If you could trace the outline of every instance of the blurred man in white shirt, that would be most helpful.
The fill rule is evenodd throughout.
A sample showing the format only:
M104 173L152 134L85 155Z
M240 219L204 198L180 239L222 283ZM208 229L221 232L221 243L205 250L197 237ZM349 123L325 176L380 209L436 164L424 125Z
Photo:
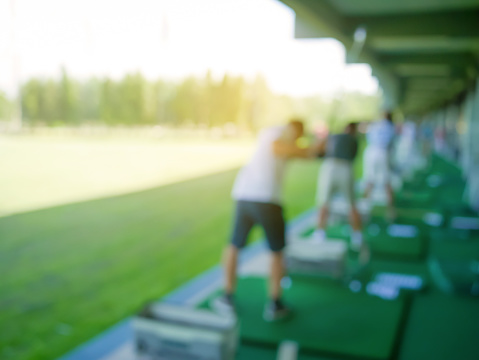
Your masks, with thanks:
M285 223L282 206L282 187L286 164L290 159L314 157L313 150L298 147L296 143L299 138L303 136L304 129L302 121L292 120L285 126L267 128L260 133L256 150L248 164L243 167L238 174L231 194L236 203L235 222L230 245L225 249L224 258L225 284L224 295L215 302L214 307L234 310L234 294L236 286L236 272L239 251L246 245L247 238L253 226L257 224L263 228L271 253L271 268L269 292L270 301L266 306L263 316L266 321L274 321L287 317L291 311L281 302L281 280L284 275L283 252L285 245Z

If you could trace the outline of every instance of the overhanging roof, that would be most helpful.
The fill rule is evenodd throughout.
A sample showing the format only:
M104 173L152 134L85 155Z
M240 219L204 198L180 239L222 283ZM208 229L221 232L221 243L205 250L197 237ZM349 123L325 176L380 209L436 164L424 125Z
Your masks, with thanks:
M439 107L452 100L467 88L479 74L479 0L280 0L296 12L295 34L296 38L315 38L332 37L342 42L348 50L352 47L355 30L361 25L367 29L367 38L361 55L353 61L371 65L384 90L388 106L398 106L406 113L423 113Z

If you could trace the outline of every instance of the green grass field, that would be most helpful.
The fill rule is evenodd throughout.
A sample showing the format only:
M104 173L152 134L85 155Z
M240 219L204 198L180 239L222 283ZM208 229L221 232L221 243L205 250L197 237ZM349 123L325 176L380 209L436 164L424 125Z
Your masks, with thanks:
M117 137L99 138L91 137L77 138L73 137L25 136L14 137L0 136L0 216L102 197L122 194L172 183L238 167L250 156L253 143L252 139L236 140L226 140L199 138L173 138L158 140L147 138L134 138L128 139Z
M221 251L229 236L233 206L230 191L237 170L234 169L141 191L41 209L0 217L0 328L0 358L21 360L36 359L53 359L92 337L138 310L145 301L161 297L201 272L218 263ZM40 166L37 172L43 174L41 183L57 184L63 195L56 197L55 202L60 203L107 194L96 189L84 189L79 181L66 192L66 185L61 186L66 154L53 151L50 144L36 141L26 141L22 146L21 141L7 145L16 152L2 155L0 163L20 164L22 171L12 172L2 184L2 196L9 199L3 210L10 212L49 205L41 199L55 196L55 186L28 188L35 180L25 179L28 163L33 164L40 154L49 153L47 171ZM313 206L319 161L295 161L289 169L286 184L286 214L289 219ZM128 150L118 151L118 147L109 152L105 150L99 159L92 157L92 168L101 169L101 165L109 162L117 164ZM138 187L146 185L133 181L135 165L126 180L130 185L117 189L129 190L132 184ZM71 165L65 177L69 179L92 169L75 169ZM77 145L75 152L86 154L92 149L86 144L83 149ZM152 159L171 156L157 149ZM190 147L190 159L198 159ZM237 154L234 161L239 162L244 154ZM28 196L32 197L33 204L28 204ZM146 154L153 149L142 149ZM16 201L16 196L22 196L21 201ZM187 162L188 152L182 159ZM99 170L98 177L105 173Z

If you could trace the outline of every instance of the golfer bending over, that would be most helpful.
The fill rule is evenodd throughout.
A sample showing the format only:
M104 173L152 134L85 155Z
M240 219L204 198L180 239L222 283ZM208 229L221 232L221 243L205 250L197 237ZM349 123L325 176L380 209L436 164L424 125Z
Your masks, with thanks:
M280 283L284 274L283 255L283 250L285 246L285 221L283 215L281 193L286 163L289 159L310 157L311 150L299 148L296 144L297 140L303 135L303 123L298 120L292 120L285 126L267 128L260 133L257 148L251 160L242 168L237 176L231 196L236 200L236 211L233 231L230 245L224 250L225 294L217 300L215 306L234 310L234 297L236 282L237 263L239 250L245 246L251 229L256 224L262 225L271 253L271 268L269 288L270 303L266 304L263 317L267 321L279 320L288 316L291 311L281 302L281 288Z

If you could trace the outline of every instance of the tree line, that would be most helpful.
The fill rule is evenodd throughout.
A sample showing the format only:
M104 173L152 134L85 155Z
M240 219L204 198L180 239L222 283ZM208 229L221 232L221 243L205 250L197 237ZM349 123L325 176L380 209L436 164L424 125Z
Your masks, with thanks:
M201 77L190 77L178 82L146 79L141 73L133 73L116 80L108 78L92 78L82 81L72 78L64 68L59 79L32 78L23 84L21 90L21 104L24 124L54 126L64 125L71 126L86 124L119 125L142 125L195 126L214 127L232 123L242 128L254 130L266 125L284 122L290 116L299 115L311 120L337 120L338 112L338 100L347 104L341 104L341 117L349 119L362 120L373 117L379 103L379 97L359 94L347 94L340 99L327 101L318 96L299 98L274 94L269 88L264 78L258 76L252 80L226 75L219 79L215 79L210 72ZM9 103L8 99L0 94L0 118L7 118Z

